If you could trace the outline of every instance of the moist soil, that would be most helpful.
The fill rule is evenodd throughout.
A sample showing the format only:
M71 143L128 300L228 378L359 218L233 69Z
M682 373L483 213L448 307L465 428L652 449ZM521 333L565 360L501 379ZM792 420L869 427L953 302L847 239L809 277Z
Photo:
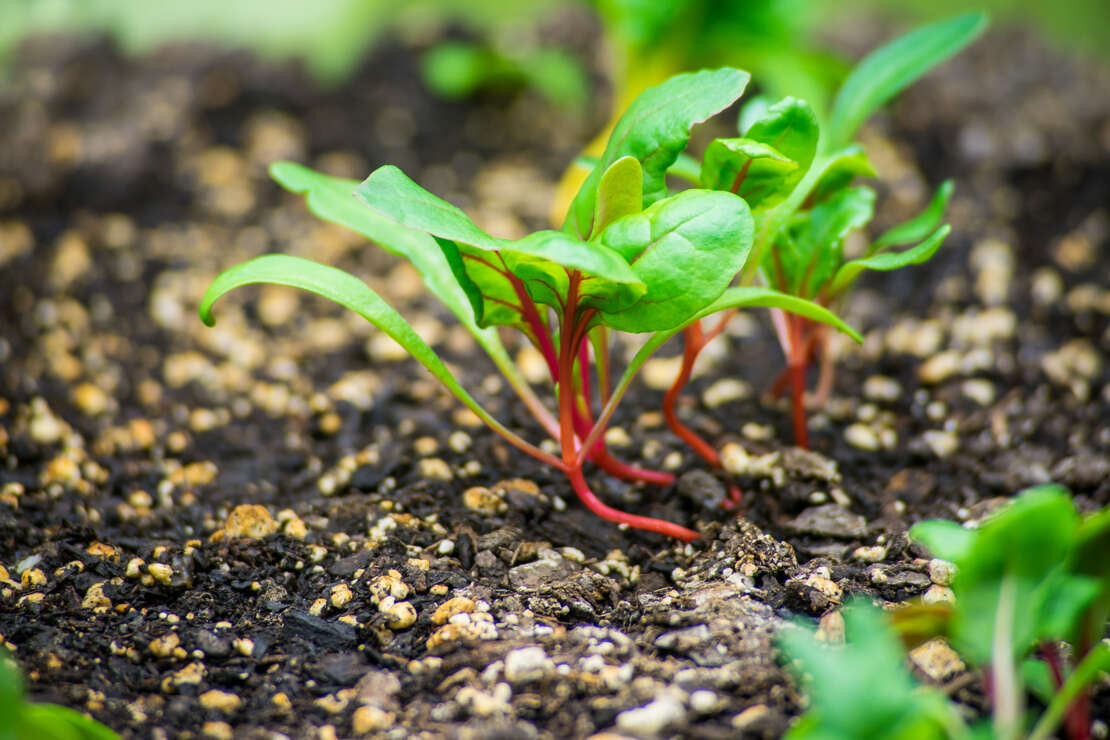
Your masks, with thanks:
M31 697L82 709L127 737L590 737L780 737L803 706L777 655L772 634L787 619L824 616L857 593L889 607L927 593L944 599L944 581L905 532L930 516L976 523L1021 488L1050 480L1068 486L1085 512L1110 504L1110 285L1110 75L1104 67L1054 51L1024 33L997 31L922 82L863 132L882 176L878 229L915 212L945 176L957 179L950 240L930 264L864 280L847 310L866 343L842 343L834 396L810 418L812 453L792 448L788 408L765 393L782 366L765 314L741 315L707 352L680 408L686 422L726 453L733 476L713 475L663 426L659 406L679 349L667 346L626 399L607 438L619 456L678 475L670 489L630 486L588 471L594 490L613 506L678 522L703 533L691 546L613 526L588 513L559 474L507 447L371 326L319 299L282 288L247 288L221 301L213 330L196 318L198 297L218 270L266 251L305 255L356 272L397 306L492 410L535 440L542 437L468 336L422 294L419 276L378 249L315 217L265 177L268 162L290 158L355 179L390 161L504 237L542 226L559 171L604 116L560 113L526 92L444 103L422 89L413 48L382 46L347 86L325 90L294 67L184 45L131 61L103 45L51 38L22 48L0 104L0 636L25 671ZM942 644L913 656L919 679L944 687L973 713L984 710L981 685ZM729 480L746 493L741 516L712 506ZM1096 692L1094 716L1110 718L1110 690ZM537 358L514 344L527 373Z

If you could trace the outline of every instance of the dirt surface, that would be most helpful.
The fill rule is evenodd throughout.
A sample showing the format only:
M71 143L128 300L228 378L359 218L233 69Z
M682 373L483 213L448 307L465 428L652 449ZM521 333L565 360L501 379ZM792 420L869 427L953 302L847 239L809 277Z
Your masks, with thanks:
M540 438L469 337L423 295L415 273L341 229L320 223L265 177L268 162L290 158L354 178L390 161L503 236L543 225L554 181L591 128L526 95L458 104L435 101L421 88L412 51L383 47L347 87L323 91L294 69L183 46L132 63L106 47L55 40L26 47L0 101L0 634L27 673L32 697L84 709L127 737L584 737L607 730L625 737L779 737L800 710L798 694L780 665L771 637L783 618L824 615L857 592L889 605L942 588L904 532L923 517L977 521L1022 487L1052 479L1071 488L1085 511L1110 504L1110 253L1110 74L1017 34L995 33L920 84L864 133L883 178L877 230L914 212L944 176L958 179L950 240L931 264L864 281L848 312L868 338L862 349L844 345L834 398L811 418L813 454L791 448L787 408L762 398L781 361L764 315L741 316L706 354L682 409L688 423L721 448L747 498L742 519L704 506L723 486L661 424L661 389L676 367L667 357L652 362L616 417L609 441L625 459L677 472L680 482L668 491L628 486L589 471L597 493L618 507L675 521L704 533L692 546L610 526L582 508L561 476L511 450L359 318L311 297L279 288L246 289L220 302L214 330L195 317L198 298L218 270L256 254L279 250L354 270L402 310L502 419ZM964 670L932 653L914 658L921 679L945 685ZM956 696L981 711L977 683L956 680ZM1096 694L1095 717L1110 718L1110 691Z

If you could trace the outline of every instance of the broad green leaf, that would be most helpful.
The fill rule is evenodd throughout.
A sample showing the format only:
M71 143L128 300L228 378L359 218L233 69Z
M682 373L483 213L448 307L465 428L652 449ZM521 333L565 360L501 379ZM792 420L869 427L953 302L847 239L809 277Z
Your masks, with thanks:
M488 414L457 381L436 354L401 316L387 303L358 278L336 268L293 256L272 254L258 257L230 268L216 277L203 296L199 308L201 320L210 327L215 323L211 308L217 300L231 290L248 284L267 283L299 288L329 299L359 314L388 335L424 366L462 402L490 426L499 432L508 430Z
M822 159L825 164L824 168L807 198L808 204L817 204L849 185L857 176L873 177L878 174L860 145L851 144Z
M496 321L520 327L523 310L516 280L521 283L533 300L555 307L565 300L570 271L577 271L590 278L583 293L594 303L609 301L620 308L631 304L643 294L644 288L625 260L602 245L585 243L558 231L539 231L517 241L492 237L475 225L463 211L423 189L397 168L389 165L378 168L357 188L356 194L370 208L406 227L434 236L448 253L452 252L451 242L459 250L459 259L451 258L450 263L457 269L460 264L485 300L478 318L479 325L486 326ZM464 277L456 271L456 278L465 283Z
M829 121L827 147L833 149L846 144L866 118L891 98L935 66L957 53L972 41L987 27L987 17L984 13L973 12L935 23L912 31L868 54L853 70L836 95Z
M796 163L768 144L745 138L715 139L707 148L703 158L700 180L706 188L734 193L744 199L753 210L764 210L775 205L787 196L797 182L792 176L799 167Z
M666 172L685 148L692 127L728 107L742 94L750 77L746 72L729 67L677 75L647 90L634 100L615 127L597 167L590 173L571 205L563 230L585 239L596 233L593 223L598 186L601 174L615 161L625 156L632 156L641 162L644 176L643 203L644 208L667 195L665 179Z
M777 308L835 328L859 343L863 342L862 335L825 307L811 301L766 287L747 286L745 287L730 287L715 301L706 308L696 314L693 320L701 319L730 308Z
M767 144L797 164L796 179L800 180L808 170L817 151L820 134L820 128L815 114L809 104L802 100L790 97L786 97L767 108L750 126L742 136Z
M916 216L887 230L872 244L868 251L872 254L891 246L899 246L923 240L938 229L954 189L954 182L950 179L941 183L927 207Z
M0 740L19 740L16 733L19 714L23 699L23 685L16 663L4 649L0 646Z
M599 183L596 210L594 221L597 229L603 230L611 223L622 217L641 212L642 208L643 171L640 162L631 156L626 156L614 162L602 176Z
M951 229L946 223L919 245L900 252L883 252L867 257L850 261L842 265L833 278L828 296L836 296L853 283L863 270L888 271L915 264L919 264L931 259L941 245Z
M842 263L842 241L849 232L865 225L872 217L875 195L871 188L857 187L843 190L811 210L798 215L786 234L782 236L766 259L767 274L774 276L773 284L801 297L820 295Z
M926 520L913 525L909 532L911 538L925 546L933 556L955 563L962 562L971 550L975 537L975 532L965 528L955 522L947 520Z
M757 95L748 99L741 105L737 121L737 132L740 136L744 136L750 128L754 122L763 116L773 103L772 99L765 95Z
M950 723L950 711L943 696L937 692L918 686L907 669L904 652L891 627L876 608L863 602L855 602L842 610L846 629L846 645L834 648L816 640L805 628L782 629L775 638L782 650L795 662L789 664L805 688L809 701L801 733L789 732L787 738L873 738L877 740L946 738L944 727Z
M1110 590L1110 506L1084 517L1079 526L1076 535L1076 572L1102 579L1105 589Z
M622 331L641 332L671 329L687 322L692 315L720 296L743 265L750 250L754 228L749 208L743 200L727 192L691 189L655 203L646 210L614 222L601 235L600 240L631 263L633 271L646 288L643 298L623 310L602 305L602 324Z
M55 704L37 703L24 705L20 717L24 737L54 740L119 740L119 735L102 724L73 709Z

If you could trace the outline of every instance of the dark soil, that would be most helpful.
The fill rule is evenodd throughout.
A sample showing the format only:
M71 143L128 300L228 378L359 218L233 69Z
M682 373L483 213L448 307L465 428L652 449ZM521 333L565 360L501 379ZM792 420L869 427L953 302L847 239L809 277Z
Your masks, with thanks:
M760 398L781 362L764 315L744 317L706 356L683 409L689 424L728 453L749 507L742 519L700 505L721 486L663 426L658 412L667 361L654 362L615 420L614 449L630 460L680 473L672 491L632 487L589 473L599 495L621 508L665 518L704 532L692 547L613 527L584 510L562 477L510 449L357 317L308 296L277 288L246 290L221 302L214 330L195 317L198 297L219 269L265 251L301 254L354 271L387 296L510 424L540 437L468 336L423 296L413 271L342 230L319 222L264 175L268 162L290 158L355 178L391 161L504 236L544 224L551 187L593 124L559 114L527 94L459 104L436 101L422 89L411 49L384 48L341 90L321 90L295 68L183 46L130 62L103 46L53 40L24 47L0 106L0 636L26 671L32 697L83 709L128 737L348 737L585 737L609 728L624 736L778 737L800 710L798 694L778 662L771 635L784 617L826 614L856 592L893 604L934 590L925 554L907 541L906 528L925 517L979 520L1021 487L1052 480L1070 487L1084 511L1110 504L1110 73L1016 34L994 34L914 88L864 136L883 175L880 229L919 208L942 177L957 179L950 241L929 265L867 280L853 299L849 316L868 336L861 350L844 345L834 399L811 419L813 455L792 449L786 408ZM942 684L960 676L917 657L922 679ZM1095 717L1110 719L1110 691L1096 695ZM956 695L981 709L975 683Z

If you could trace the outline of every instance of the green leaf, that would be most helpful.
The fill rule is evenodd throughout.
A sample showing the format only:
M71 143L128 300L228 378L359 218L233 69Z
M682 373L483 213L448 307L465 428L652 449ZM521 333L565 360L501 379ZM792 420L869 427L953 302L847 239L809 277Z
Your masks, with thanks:
M764 116L766 112L772 104L772 99L765 95L755 95L747 100L741 105L737 121L737 131L740 136L744 136L755 121Z
M1093 684L1100 674L1110 670L1110 648L1104 643L1100 642L1084 657L1076 668L1068 677L1030 733L1029 740L1048 740L1064 716L1069 707L1087 686Z
M927 207L920 213L907 221L897 225L882 234L869 248L869 253L874 253L891 246L899 246L923 240L938 229L954 189L954 182L950 179L941 183Z
M924 262L932 258L952 228L947 223L938 229L922 243L900 252L883 252L867 257L850 261L842 265L833 278L829 292L829 296L835 296L851 285L863 270L888 271Z
M908 533L912 539L922 544L935 557L955 563L961 562L968 557L975 539L975 532L965 528L955 522L947 520L926 520L913 525Z
M586 306L608 301L614 306L622 308L638 300L645 289L624 259L603 245L585 243L558 231L540 231L516 241L493 237L476 226L463 211L423 189L397 168L387 165L377 169L355 190L358 197L371 209L411 229L433 235L447 253L459 250L459 259L451 258L457 280L470 279L484 300L478 319L479 325L502 324L523 327L521 300L514 279L519 281L534 300L557 308L566 297L569 271L577 271L590 278L583 290ZM465 276L456 271L461 264L465 270Z
M863 343L863 337L853 328L825 307L808 300L769 288L756 286L730 287L715 301L696 315L693 320L701 319L730 308L777 308L835 328L859 343Z
M842 241L849 232L865 225L871 219L875 197L874 191L864 186L843 190L811 210L797 216L789 231L776 244L766 259L765 270L774 277L773 284L801 297L820 295L842 263Z
M17 722L23 700L23 685L16 662L4 649L0 647L0 740L19 740L16 733L17 729Z
M768 144L745 138L715 139L707 148L703 158L700 179L706 188L734 193L744 199L753 210L764 210L775 205L787 196L796 183L792 175L799 168L796 163Z
M44 703L25 704L20 719L24 738L40 738L52 740L119 740L119 735L102 724L73 709L60 705Z
M388 335L424 366L462 402L495 430L503 430L503 426L489 415L456 380L436 354L401 316L361 280L339 269L294 256L272 254L259 257L232 267L218 275L206 291L199 306L199 313L203 322L210 326L215 323L212 311L213 304L227 292L247 284L268 283L299 288L329 299L359 314Z
M829 122L827 145L830 149L844 145L852 138L858 128L875 110L932 68L955 54L977 37L987 27L987 17L985 13L975 12L958 16L911 31L867 55L853 70L836 95Z
M1102 580L1105 588L1110 591L1110 508L1104 508L1083 518L1076 533L1076 571Z
M787 738L873 738L877 740L945 738L951 715L943 694L918 686L908 671L903 650L892 629L879 610L864 602L855 602L843 609L847 641L845 646L834 648L819 642L805 629L796 627L779 631L775 641L793 662L789 664L805 688L810 701L800 733L789 732Z
M602 176L598 188L598 196L594 222L597 229L603 230L611 223L625 216L642 212L643 171L639 161L628 155L614 162Z
M676 159L675 163L670 166L667 171L667 175L682 179L697 187L704 187L700 177L701 165L695 158L683 152Z
M810 204L816 204L826 200L833 194L848 186L858 176L873 177L878 174L860 145L851 144L822 159L825 166L807 199Z
M720 296L743 265L750 251L754 228L749 208L743 200L727 192L691 189L655 203L641 213L628 216L613 223L600 236L601 241L631 263L633 271L647 289L642 299L622 310L609 306L601 306L603 324L622 331L639 332L666 330L686 323L692 315Z
M685 148L692 127L726 108L740 97L750 78L746 72L729 67L677 75L647 90L634 100L614 128L598 166L590 173L571 205L563 230L584 239L597 233L593 220L600 176L614 161L630 155L640 161L644 175L643 204L644 208L667 195L665 179L666 172Z
M819 125L814 111L805 101L790 97L786 97L767 108L750 126L742 136L767 144L797 164L796 181L802 178L812 163L817 150L820 133Z

